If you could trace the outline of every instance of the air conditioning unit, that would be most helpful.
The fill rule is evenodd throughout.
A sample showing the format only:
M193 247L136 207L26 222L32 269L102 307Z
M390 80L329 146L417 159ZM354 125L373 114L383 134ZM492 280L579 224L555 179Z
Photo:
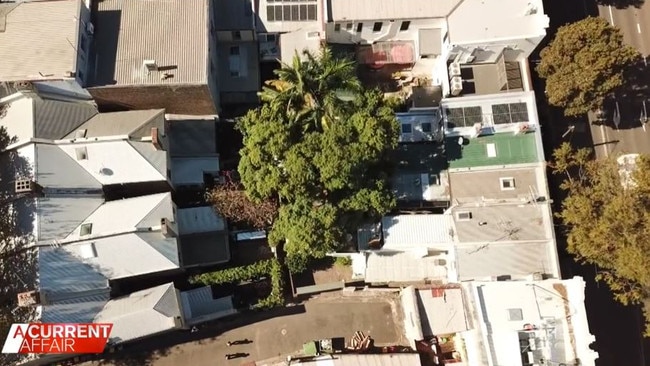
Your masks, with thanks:
M451 77L460 76L461 74L461 68L459 63L458 63L455 62L450 64L448 69L449 71L449 76Z
M89 23L86 23L86 30L88 34L93 35L94 35L94 26L91 22L87 22Z
M15 181L15 193L19 194L22 193L30 193L34 192L36 187L36 183L28 179L20 179Z
M450 91L453 96L457 96L462 92L463 88L462 81L461 77L457 76L453 77L452 78L450 84Z

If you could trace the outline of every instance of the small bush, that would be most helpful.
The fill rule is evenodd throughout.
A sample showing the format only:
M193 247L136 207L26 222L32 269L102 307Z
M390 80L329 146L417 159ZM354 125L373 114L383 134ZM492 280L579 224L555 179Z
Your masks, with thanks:
M350 266L352 263L352 261L350 257L337 257L335 261L335 264L339 266Z
M284 293L284 284L282 268L278 260L272 258L271 272L270 270L271 286L271 291L270 295L266 298L260 300L254 307L257 309L263 310L270 309L276 307L282 306L285 304Z
M190 279L190 283L208 285L230 283L239 283L243 281L248 281L257 280L267 276L271 273L274 259L269 259L245 266L237 267L203 274L194 276Z
M291 254L286 257L285 262L289 271L293 274L298 274L303 272L307 269L310 259L310 258L304 255L296 254Z

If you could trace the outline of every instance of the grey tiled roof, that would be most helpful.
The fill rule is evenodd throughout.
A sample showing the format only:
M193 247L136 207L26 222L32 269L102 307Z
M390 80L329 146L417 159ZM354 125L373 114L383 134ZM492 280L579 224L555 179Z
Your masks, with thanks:
M172 84L207 84L209 23L208 22L208 0L171 0L161 1L139 0L105 0L98 3L98 10L96 14L95 41L98 62L93 85L149 85ZM163 80L161 78L162 70L148 73L143 66L143 60L154 60L158 66L174 76Z

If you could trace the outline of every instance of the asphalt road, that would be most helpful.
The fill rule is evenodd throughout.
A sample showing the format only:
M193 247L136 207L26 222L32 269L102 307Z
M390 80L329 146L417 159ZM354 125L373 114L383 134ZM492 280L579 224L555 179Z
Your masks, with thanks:
M606 119L604 125L591 125L591 131L594 141L594 145L598 158L628 153L650 153L650 126L647 121L650 105L647 95L641 96L631 96L617 97L616 101L606 106ZM621 29L625 42L634 47L645 57L650 55L650 2L646 2L639 8L631 6L621 9L611 6L598 6L598 14L612 25ZM640 84L646 87L650 84L650 66L639 72L642 78Z

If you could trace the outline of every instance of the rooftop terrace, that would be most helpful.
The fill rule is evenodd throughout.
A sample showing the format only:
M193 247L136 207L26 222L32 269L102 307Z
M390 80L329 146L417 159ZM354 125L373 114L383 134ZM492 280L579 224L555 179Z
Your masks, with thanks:
M536 139L535 132L524 133L516 135L511 132L509 133L500 133L468 139L462 137L462 145L459 144L460 138L446 138L446 152L450 169L469 168L488 166L532 163L540 161L536 144Z

